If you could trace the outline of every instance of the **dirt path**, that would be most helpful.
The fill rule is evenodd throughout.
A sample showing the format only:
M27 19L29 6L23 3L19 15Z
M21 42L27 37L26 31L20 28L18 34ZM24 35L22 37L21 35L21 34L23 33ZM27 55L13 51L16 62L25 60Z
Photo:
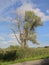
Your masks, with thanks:
M42 60L38 60L25 62L14 64L10 64L13 65L49 65L49 59L40 59Z

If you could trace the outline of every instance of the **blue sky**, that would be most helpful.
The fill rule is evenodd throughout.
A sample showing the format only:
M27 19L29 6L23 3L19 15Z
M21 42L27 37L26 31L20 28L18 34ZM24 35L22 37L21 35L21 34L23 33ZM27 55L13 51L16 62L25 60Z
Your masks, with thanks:
M38 39L41 44L39 45L34 45L30 42L28 43L30 47L31 46L35 47L42 46L48 46L49 44L49 0L0 0L0 48L5 48L11 45L17 45L18 44L15 38L13 33L10 28L15 25L13 25L15 21L14 19L16 18L18 12L19 14L20 17L25 17L24 16L25 11L32 10L30 11L34 11L37 16L41 17L41 19L43 22L43 26L41 26L37 28L36 27L37 37L37 41ZM16 34L18 37L19 39L19 35L17 32ZM23 19L24 18L22 18L22 19ZM17 28L16 27L16 29L17 29Z

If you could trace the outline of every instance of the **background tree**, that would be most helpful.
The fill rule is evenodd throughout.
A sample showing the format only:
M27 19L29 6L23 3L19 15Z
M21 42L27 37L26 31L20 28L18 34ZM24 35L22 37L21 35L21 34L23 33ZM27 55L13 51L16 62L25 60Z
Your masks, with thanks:
M34 44L39 44L39 42L37 41L37 36L35 31L35 28L37 28L38 26L41 26L43 24L40 17L37 16L34 12L31 11L27 11L25 12L24 22L20 21L19 19L16 20L18 21L18 30L19 30L19 34L20 34L20 41L17 39L17 37L16 38L17 40L18 40L19 43L22 47L26 47L27 46L27 42L28 40L31 41L32 43L34 43ZM23 30L21 31L21 28L23 28ZM14 34L15 34L15 31ZM22 23L24 23L22 24ZM15 36L17 36L15 35Z

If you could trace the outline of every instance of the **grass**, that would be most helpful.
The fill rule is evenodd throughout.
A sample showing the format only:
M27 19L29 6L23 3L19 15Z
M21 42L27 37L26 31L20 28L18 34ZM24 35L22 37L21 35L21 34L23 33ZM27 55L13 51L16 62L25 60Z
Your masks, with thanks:
M18 63L22 62L31 61L42 59L49 58L48 54L47 56L44 56L40 55L42 56L32 57L19 59L17 61L17 59L13 61L12 61L7 62L9 61L2 62L4 61L0 61L0 65L6 65Z
M29 48L29 49L25 49L23 50L23 49L20 49L18 48L17 49L14 47L13 49L17 50L17 56L19 57L13 61L11 59L10 61L7 61L5 60L5 61L0 60L0 65L10 65L10 64L16 64L16 63L25 62L25 61L34 61L34 60L45 59L45 58L49 58L49 48ZM6 54L8 54L8 51L10 51L11 50L11 48L10 49L8 49L8 51L6 52L7 49L4 50L4 52L6 52ZM10 56L11 56L11 53L10 53ZM2 50L1 51L2 51ZM12 51L13 52L13 51ZM8 56L8 55L7 55ZM1 57L1 56L0 57Z

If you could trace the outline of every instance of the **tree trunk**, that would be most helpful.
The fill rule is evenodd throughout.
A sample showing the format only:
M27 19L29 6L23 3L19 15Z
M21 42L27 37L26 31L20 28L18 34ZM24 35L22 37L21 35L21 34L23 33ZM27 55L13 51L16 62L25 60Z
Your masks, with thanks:
M23 35L24 41L23 39L24 47L24 48L27 47L27 41L28 33L27 29L24 29L24 34Z
M27 46L27 40L24 40L24 48L28 47Z

